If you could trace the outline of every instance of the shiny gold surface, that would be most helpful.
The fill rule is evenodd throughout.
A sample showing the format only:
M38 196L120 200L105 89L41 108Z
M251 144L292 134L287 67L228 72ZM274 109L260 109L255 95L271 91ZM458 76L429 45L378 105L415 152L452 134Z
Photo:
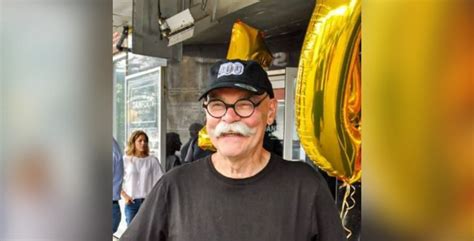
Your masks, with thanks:
M335 176L349 184L361 179L361 71L360 58L361 20L361 0L327 0L325 1L318 1L309 24L302 49L298 71L298 77L296 89L296 124L302 147L313 162L330 175Z
M198 138L198 146L204 150L209 150L215 152L216 150L211 141L209 135L205 126L199 131Z
M232 34L227 55L227 59L232 59L253 60L260 63L263 67L267 67L271 64L272 60L272 56L270 52L264 42L263 37L263 32L246 24L239 20L234 23L232 30Z

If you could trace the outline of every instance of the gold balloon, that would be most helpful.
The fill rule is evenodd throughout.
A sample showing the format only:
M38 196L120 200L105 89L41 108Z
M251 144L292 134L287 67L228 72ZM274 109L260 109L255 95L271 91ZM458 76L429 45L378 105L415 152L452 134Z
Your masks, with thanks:
M330 175L337 177L346 183L351 184L361 179L361 72L360 59L361 23L361 0L318 0L309 24L303 45L299 64L296 91L296 124L302 147L313 162Z
M198 136L198 145L201 149L205 150L209 150L215 152L216 150L211 141L209 135L205 126L199 131Z
M260 63L264 67L269 67L272 61L272 56L270 52L264 42L263 37L263 32L248 25L239 20L233 25L231 38L227 55L227 59L253 60Z

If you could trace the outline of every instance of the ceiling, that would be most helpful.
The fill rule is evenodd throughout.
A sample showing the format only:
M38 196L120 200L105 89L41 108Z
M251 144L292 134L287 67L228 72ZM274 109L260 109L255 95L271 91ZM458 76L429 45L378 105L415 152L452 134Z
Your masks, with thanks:
M224 43L229 41L232 25L238 18L248 24L263 31L266 38L272 38L298 31L305 30L311 16L316 1L308 0L241 0L237 1L229 0L189 0L188 4L206 3L206 7L212 8L214 3L217 2L216 13L216 17L218 24L205 31L185 42L185 44L201 44ZM124 25L131 25L132 17L133 0L113 0L113 31L121 32ZM172 4L176 5L177 0L160 0L163 8L168 4Z
M120 32L122 31L122 27L126 25L131 25L132 16L133 0L113 0L113 32L117 32L116 31Z

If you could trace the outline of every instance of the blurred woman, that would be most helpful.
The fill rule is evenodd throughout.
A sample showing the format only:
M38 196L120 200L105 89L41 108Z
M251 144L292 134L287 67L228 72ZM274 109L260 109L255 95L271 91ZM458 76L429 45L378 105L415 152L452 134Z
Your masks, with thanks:
M182 144L180 140L180 135L175 132L170 132L166 134L166 161L165 168L166 172L170 171L171 169L180 165L181 165L181 161L180 159L175 153L180 150Z
M125 215L127 224L130 224L132 220L138 211L141 205L152 188L163 174L162 168L158 160L155 156L149 154L148 137L146 133L140 130L138 130L133 132L129 138L125 152L124 159L124 172L123 189L121 193L124 198L125 204Z

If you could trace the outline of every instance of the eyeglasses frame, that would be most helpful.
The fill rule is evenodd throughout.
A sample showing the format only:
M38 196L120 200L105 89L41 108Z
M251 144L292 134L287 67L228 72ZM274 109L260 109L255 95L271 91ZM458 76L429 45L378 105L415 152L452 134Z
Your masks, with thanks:
M248 97L239 99L232 104L228 104L223 101L219 99L214 99L207 102L203 102L202 106L206 111L209 115L215 118L221 118L226 115L228 109L231 108L233 109L236 114L237 115L241 118L247 118L251 116L252 116L255 111L255 109L270 95L266 94L262 99L255 103L250 99L252 97ZM246 116L242 116L236 111L235 107L238 102L244 100L248 101L253 104L253 109L251 113L250 114ZM213 101L219 101L223 103L225 107L225 109L224 113L220 116L218 117L211 114L207 107L210 102L212 102Z

